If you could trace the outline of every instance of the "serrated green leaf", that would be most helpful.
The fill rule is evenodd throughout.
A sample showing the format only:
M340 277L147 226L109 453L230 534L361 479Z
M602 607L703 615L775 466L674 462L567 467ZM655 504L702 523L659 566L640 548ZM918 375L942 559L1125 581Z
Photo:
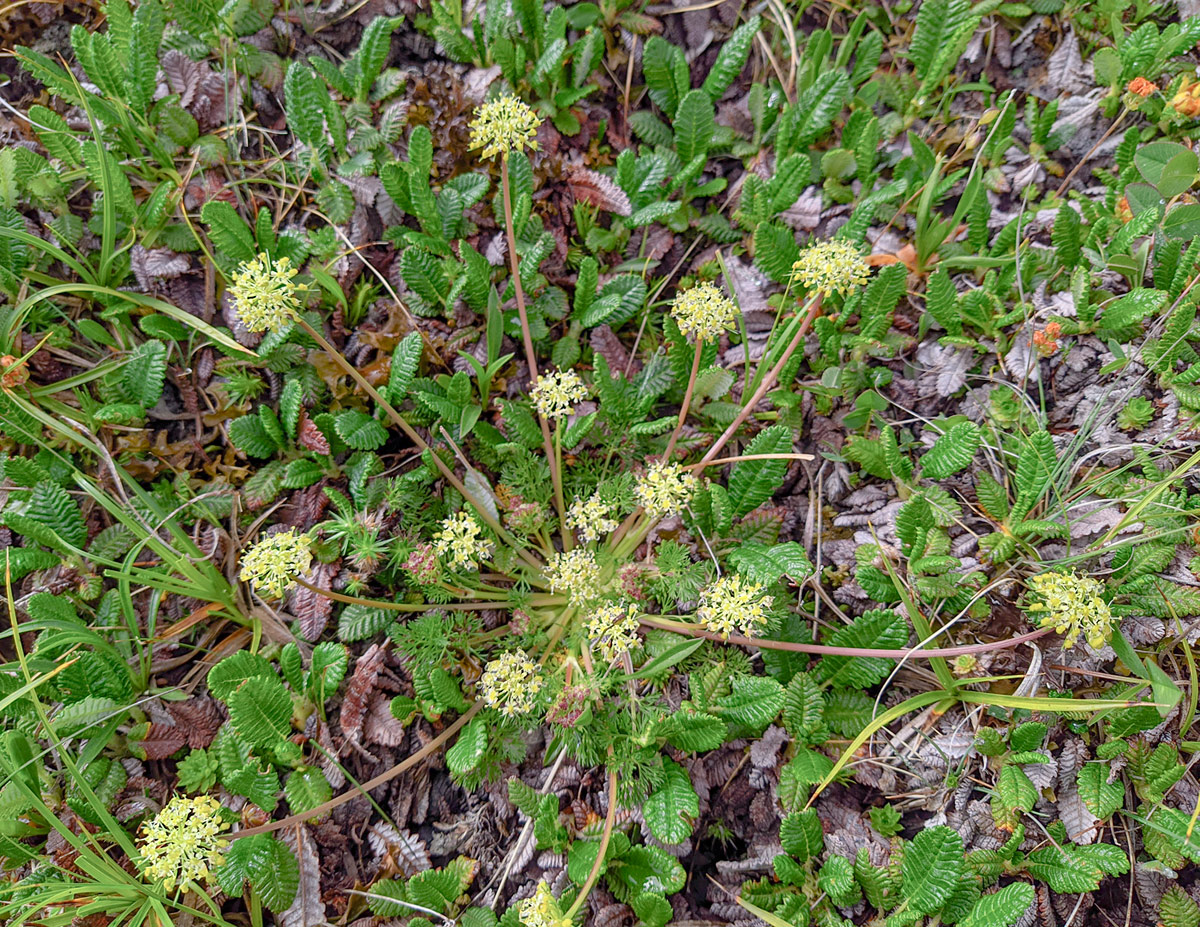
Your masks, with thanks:
M906 846L901 863L902 892L908 909L919 914L929 914L938 910L956 888L965 865L962 839L957 832L947 826L936 826L924 829Z
M656 838L668 844L679 844L692 834L694 820L699 816L698 797L685 770L677 764L669 760L664 760L665 778L661 786L651 793L642 806L643 816L647 825Z

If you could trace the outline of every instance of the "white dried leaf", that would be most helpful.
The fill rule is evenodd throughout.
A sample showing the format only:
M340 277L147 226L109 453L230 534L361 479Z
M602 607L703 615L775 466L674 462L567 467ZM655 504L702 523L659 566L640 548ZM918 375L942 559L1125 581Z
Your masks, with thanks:
M319 860L315 844L306 826L300 824L284 829L281 835L282 841L291 848L299 863L299 885L292 905L285 911L278 914L278 927L315 927L326 923L325 907L321 899L321 889Z
M370 827L367 834L368 842L375 854L377 864L386 856L390 856L396 863L406 878L432 868L432 861L424 841L407 830L398 830L392 825L385 822L377 822Z
M1073 31L1067 31L1059 45L1047 60L1047 81L1058 90L1073 93L1080 93L1090 89L1093 85L1091 65L1085 65L1082 58L1079 39Z
M794 229L805 231L811 231L817 228L820 223L822 204L822 194L816 186L808 188L800 194L795 202L780 214L780 218L788 225Z
M582 167L575 167L568 176L567 183L572 193L577 200L594 206L608 212L627 217L632 214L632 207L627 195L611 178L596 171Z

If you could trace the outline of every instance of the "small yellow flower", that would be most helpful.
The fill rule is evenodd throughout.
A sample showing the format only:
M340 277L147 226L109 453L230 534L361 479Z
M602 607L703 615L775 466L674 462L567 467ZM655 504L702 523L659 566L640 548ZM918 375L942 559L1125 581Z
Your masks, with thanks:
M565 519L568 526L576 530L580 538L586 543L590 543L618 528L618 521L609 517L612 507L602 502L597 493L585 500L577 498L566 512Z
M518 913L519 922L524 927L571 927L573 921L564 915L548 884L544 880L539 882L534 895L520 902Z
M293 281L297 271L285 255L273 263L268 255L261 253L250 262L243 262L233 276L230 290L238 315L245 326L252 332L279 331L296 319L301 308L300 297L307 288Z
M660 518L683 511L695 490L697 485L696 477L689 471L675 463L660 463L651 465L645 474L639 478L635 486L635 495L639 503L652 518Z
M545 685L545 681L537 666L524 650L519 649L487 662L480 683L482 694L486 704L508 717L526 714L533 708L538 694Z
M581 606L595 600L600 594L601 570L592 552L581 547L568 552L556 553L545 568L544 573L552 592L566 592L571 604Z
M740 310L735 303L713 284L705 282L690 288L677 296L672 305L671 314L684 336L694 335L700 341L709 341L717 337L723 332L732 328Z
M594 611L587 622L586 631L589 641L605 662L610 663L627 653L638 644L639 613L635 605L621 605L607 604Z
M540 416L549 419L563 418L571 413L575 404L587 397L587 388L579 376L572 370L557 370L539 375L530 395Z
M293 583L294 577L307 571L311 562L310 545L313 537L294 528L262 538L242 555L240 579L251 583L258 592L273 598L280 598Z
M1026 608L1039 618L1040 627L1053 627L1056 633L1064 635L1063 647L1070 650L1082 635L1092 649L1101 649L1111 639L1113 631L1113 617L1110 607L1101 596L1104 588L1097 580L1069 573L1046 573L1028 578L1027 584L1034 599Z
M440 529L433 537L436 552L443 557L449 556L449 566L453 569L476 569L479 562L489 557L493 549L493 543L483 535L483 529L470 514L460 511L444 519Z
M184 888L190 884L210 881L212 871L225 862L221 854L228 842L219 836L230 827L222 817L220 803L212 796L202 795L194 798L176 796L151 820L143 824L140 845L144 874L148 879L161 882L165 891L172 892L176 887Z
M819 292L827 297L835 293L845 296L868 282L870 270L857 247L847 242L836 240L829 240L804 248L799 259L793 265L793 280L807 289Z
M489 159L499 155L506 161L511 151L537 150L536 136L540 120L529 105L513 94L506 94L477 106L470 127L470 142L467 150L480 150L480 158Z
M773 596L761 594L762 584L745 581L738 574L726 574L702 590L696 615L703 626L727 639L734 631L745 637L754 637L766 626L768 619L766 612L773 605Z

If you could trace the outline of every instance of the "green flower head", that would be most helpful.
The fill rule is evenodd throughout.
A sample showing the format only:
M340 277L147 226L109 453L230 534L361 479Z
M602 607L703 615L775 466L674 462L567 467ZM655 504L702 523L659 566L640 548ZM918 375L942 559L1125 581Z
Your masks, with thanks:
M490 159L500 155L506 161L511 151L537 150L536 134L541 121L531 107L515 95L505 94L482 104L476 108L474 118L470 124L470 137L469 150L479 150L481 159Z
M261 253L251 261L243 262L233 276L230 290L239 318L251 332L280 331L296 319L301 308L301 297L307 288L293 280L297 273L286 256L278 258L274 263L268 255Z
M857 247L847 242L836 240L828 240L805 248L793 266L792 280L809 290L821 293L827 297L835 293L845 296L869 281L870 270Z
M177 888L209 881L213 870L224 863L222 852L228 843L219 836L230 826L222 817L220 803L211 796L203 795L192 798L176 796L151 820L142 825L140 847L143 863L143 873L150 880L161 882L164 889L169 892Z
M313 539L307 534L301 533L294 528L262 538L242 555L240 579L251 583L257 591L271 598L280 598L293 583L295 576L307 571L311 562L310 545Z
M1040 627L1053 627L1057 633L1064 635L1063 645L1066 650L1074 647L1081 635L1092 649L1101 649L1111 639L1113 631L1113 615L1107 602L1101 596L1105 588L1096 580L1071 573L1045 573L1028 578L1027 584L1033 600L1026 607L1039 621Z

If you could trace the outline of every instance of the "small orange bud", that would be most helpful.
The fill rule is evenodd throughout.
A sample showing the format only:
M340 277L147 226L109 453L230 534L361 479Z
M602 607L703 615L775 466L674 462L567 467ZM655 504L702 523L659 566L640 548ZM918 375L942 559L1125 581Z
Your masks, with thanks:
M18 358L11 355L2 355L0 359L0 388L7 389L12 389L26 382L29 377L29 371L24 363L20 363Z
M1159 89L1157 85L1143 77L1139 76L1130 81L1127 87L1128 91L1140 97L1147 97Z

